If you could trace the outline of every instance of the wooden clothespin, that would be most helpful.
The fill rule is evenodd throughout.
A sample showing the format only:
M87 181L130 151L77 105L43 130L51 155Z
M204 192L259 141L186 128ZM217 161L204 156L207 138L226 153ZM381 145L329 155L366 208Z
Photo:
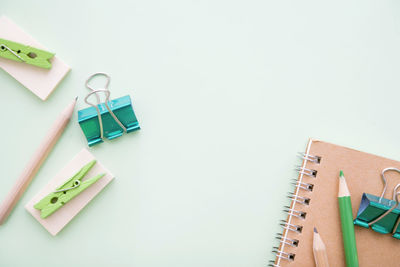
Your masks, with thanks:
M19 43L3 39L0 38L0 55L1 57L21 62L43 68L50 69L52 65L49 60L56 54L43 50L39 49Z
M45 218L51 215L69 201L78 195L105 175L104 173L95 176L95 177L88 179L83 182L81 181L94 165L96 164L96 160L93 160L80 169L72 178L67 180L64 184L59 187L53 192L49 194L33 206L41 212L40 218Z
M11 47L7 46L12 50L6 50L0 49L0 55L6 55L4 56L0 56L0 69L2 69L14 78L25 87L41 99L46 100L67 74L70 70L70 67L66 64L56 55L48 58L51 62L50 66L48 60L44 61L44 65L52 68L44 68L31 65L31 59L18 54L18 48L17 50L8 43ZM34 47L42 50L48 50L46 48L7 17L0 15L0 38L12 41L16 43L23 44L27 47ZM30 64L24 64L20 58L14 55L11 51L15 53ZM39 62L36 57L32 62ZM37 55L40 53L32 51ZM32 53L31 56L35 56Z

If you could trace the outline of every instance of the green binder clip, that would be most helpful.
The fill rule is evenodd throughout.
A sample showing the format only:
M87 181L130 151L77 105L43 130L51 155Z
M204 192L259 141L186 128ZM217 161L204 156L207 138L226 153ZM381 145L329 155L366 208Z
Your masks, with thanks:
M38 202L33 207L41 211L41 218L46 218L52 214L60 208L89 187L105 175L106 174L99 174L92 178L86 180L82 182L82 180L90 170L96 163L96 159L87 164L80 170L71 178L67 180L64 184L59 187L53 192L49 194Z
M1 57L16 61L21 62L43 68L48 69L52 67L50 60L55 54L50 52L32 47L22 44L4 39L0 39L0 55Z
M92 91L85 98L86 103L92 106L88 108L78 111L78 121L82 130L86 137L89 147L102 142L105 136L109 140L122 136L124 132L127 133L141 129L132 107L131 100L129 95L118 98L110 101L109 99L110 95L108 88L110 81L109 75L102 73L96 73L91 75L86 82L86 87ZM107 81L104 89L94 89L89 85L89 81L94 77L99 75L106 76ZM88 98L94 94L97 99L97 104L89 103ZM105 102L101 103L99 93L105 93Z
M372 230L384 234L391 233L393 237L400 239L400 231L399 227L400 219L400 215L399 198L400 192L398 192L399 184L396 185L393 191L393 196L391 200L383 198L387 187L386 179L384 175L386 171L395 171L400 173L400 170L396 168L387 168L382 171L381 176L384 184L384 188L380 197L365 193L363 194L359 209L353 224L367 228L371 227Z

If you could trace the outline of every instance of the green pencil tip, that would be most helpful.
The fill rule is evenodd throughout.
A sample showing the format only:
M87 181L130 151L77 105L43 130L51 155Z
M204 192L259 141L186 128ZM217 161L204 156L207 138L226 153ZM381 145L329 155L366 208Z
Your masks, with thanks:
M343 177L344 175L342 170L340 170L340 177Z

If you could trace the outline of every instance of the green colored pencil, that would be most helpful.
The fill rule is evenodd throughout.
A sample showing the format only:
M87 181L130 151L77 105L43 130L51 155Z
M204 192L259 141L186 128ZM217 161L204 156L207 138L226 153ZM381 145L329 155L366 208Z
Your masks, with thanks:
M340 213L342 233L346 262L346 267L359 267L354 228L352 209L351 200L350 194L342 171L340 171L339 186L338 197Z

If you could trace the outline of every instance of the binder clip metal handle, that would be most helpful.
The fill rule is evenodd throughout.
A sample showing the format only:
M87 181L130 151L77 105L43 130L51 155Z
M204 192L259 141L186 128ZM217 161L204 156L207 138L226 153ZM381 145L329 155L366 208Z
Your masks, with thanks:
M387 184L385 176L384 177L385 172L390 171L395 171L399 173L400 173L400 169L391 167L387 168L386 167L383 171L382 169L381 177L384 184L384 188L382 192L380 197L379 202L381 202L386 192L387 186ZM398 185L397 185L394 190L392 199L394 200L395 196L395 195L397 191L396 189Z
M399 194L400 183L394 187L393 192L392 199L388 199L384 198L387 187L387 181L385 176L385 172L390 171L395 171L400 173L400 169L394 168L386 168L382 171L381 176L384 186L380 197L365 193L363 194L359 209L355 221L354 219L354 224L367 228L371 227L374 231L385 234L388 233L392 233L393 237L400 239L400 229L398 229L400 223Z
M97 113L100 127L100 131L101 139L104 139L103 124L101 116L101 113L98 107L99 104L101 103L99 94L97 93L103 92L105 95L105 105L108 111L113 118L123 130L126 134L127 130L126 128L116 116L109 106L109 104L110 92L108 88L111 79L109 75L105 73L101 72L98 72L93 74L86 80L85 85L88 89L92 91L92 92L87 95L84 100L86 103L96 108ZM93 89L89 84L90 81L97 76L105 76L107 79L104 89ZM97 104L89 103L88 98L95 93L97 101Z
M85 83L85 86L92 91L96 91L96 89L93 89L89 84L90 81L96 76L103 76L107 78L106 83L104 87L107 91L110 83L111 78L110 77L107 73L101 72L97 72L88 77ZM99 102L100 102L99 98L98 101Z
M104 141L104 136L108 139L113 139L130 132L140 129L139 124L133 110L129 95L112 100L110 100L110 92L108 88L110 83L110 77L107 73L100 72L92 74L86 81L85 85L91 92L83 100L91 107L78 111L78 121L87 139L89 147ZM106 78L105 84L102 88L96 89L90 85L90 81L97 76L102 76ZM92 95L96 95L96 103L90 102L89 99ZM101 94L104 94L104 103L101 99Z
M400 186L400 184L397 184L393 192L393 196L392 200L396 202L394 206L393 206L388 210L377 218L372 221L368 223L368 226L371 226L381 220L393 211L399 204L399 200L398 196L400 195L400 192L397 191ZM392 231L392 235L393 234L399 223L400 216L397 220L396 224ZM380 201L381 204L382 197L381 197L379 201ZM383 193L384 195L384 192Z

